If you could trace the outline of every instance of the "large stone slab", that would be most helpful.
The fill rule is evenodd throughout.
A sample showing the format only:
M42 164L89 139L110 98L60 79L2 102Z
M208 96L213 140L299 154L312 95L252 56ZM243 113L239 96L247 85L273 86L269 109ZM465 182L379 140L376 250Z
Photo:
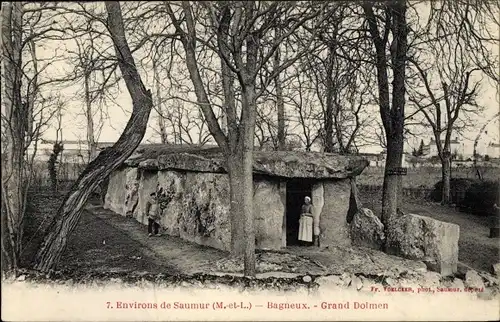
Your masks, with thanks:
M311 196L313 205L314 205L313 210L314 210L313 217L313 235L321 235L320 222L321 213L322 213L325 202L324 197L324 188L323 183L313 184Z
M223 174L205 173L202 174L198 173L187 172L184 187L183 201L179 219L179 234L181 238L200 244L224 250L229 251L231 246L231 226L229 214L229 187L228 176Z
M125 200L124 207L122 215L127 216L133 216L133 215L138 204L139 198L139 185L138 168L133 168L126 172L125 193Z
M254 161L253 168L255 173L278 177L297 178L317 178L344 179L359 175L368 164L367 160L360 156L349 156L327 153L292 151L254 151ZM221 149L215 146L178 146L153 144L155 145L143 145L135 151L133 155L124 164L151 170L180 170L196 172L227 173L227 167L224 155Z
M350 189L350 198L349 203L350 201L348 213L346 219L349 224L352 222L354 216L362 207L362 203L360 199L355 177L353 177L349 179L351 188Z
M126 209L127 199L128 187L132 187L133 183L138 181L136 181L137 175L137 168L123 168L113 172L110 176L107 190L105 198L104 208L109 209L117 213L122 215L126 215Z
M185 173L174 171L158 171L158 189L162 191L159 204L162 210L162 215L160 220L160 224L163 228L165 233L172 236L179 236L179 222L181 215L184 210L185 181L186 179Z
M381 250L385 241L384 226L378 217L374 215L370 209L365 208L361 208L354 216L350 226L350 234L353 245Z
M347 246L351 244L349 233L349 226L346 220L349 207L350 191L350 184L349 180L340 180L336 181L323 183L324 195L324 204L320 216L320 223L321 239L321 247L337 245Z
M124 189L126 177L125 169L119 169L121 170L116 170L110 174L108 188L105 198L104 207L105 209L109 209L116 213L121 213L123 208L125 197L125 193Z
M428 217L412 214L407 214L398 218L391 224L391 228L387 235L387 252L391 254L424 261L427 265L429 269L436 271L443 275L450 275L457 272L458 254L459 226L455 224L439 221Z
M493 274L498 277L500 277L500 263L495 263L497 264L493 264L491 269Z
M254 205L255 227L255 233L256 247L260 249L281 249L282 243L283 215L285 211L285 205L282 201L280 193L280 185L279 181L258 181L254 183Z

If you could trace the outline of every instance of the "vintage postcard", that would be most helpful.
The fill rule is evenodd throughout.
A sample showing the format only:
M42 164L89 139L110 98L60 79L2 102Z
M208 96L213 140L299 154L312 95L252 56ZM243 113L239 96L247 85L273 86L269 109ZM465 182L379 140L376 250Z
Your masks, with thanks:
M67 1L61 2L9 1L1 2L2 321L334 321L353 320L451 321L500 319L500 60L500 7L497 1L448 0L428 1L395 0L391 1Z

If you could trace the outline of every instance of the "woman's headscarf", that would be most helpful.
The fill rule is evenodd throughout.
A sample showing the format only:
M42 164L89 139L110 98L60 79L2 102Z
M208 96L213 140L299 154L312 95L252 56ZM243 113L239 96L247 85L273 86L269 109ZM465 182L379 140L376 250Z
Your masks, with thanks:
M306 196L305 199L306 202L311 202L311 198L308 196Z

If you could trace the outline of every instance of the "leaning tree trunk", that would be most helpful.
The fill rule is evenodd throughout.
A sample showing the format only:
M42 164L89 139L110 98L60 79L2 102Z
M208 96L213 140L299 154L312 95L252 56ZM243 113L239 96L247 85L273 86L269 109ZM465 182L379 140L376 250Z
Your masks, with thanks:
M122 14L119 2L105 2L108 14L108 25L115 48L119 66L133 102L133 111L124 131L114 146L100 153L95 160L91 162L77 180L67 195L47 231L42 246L37 254L35 268L44 272L54 269L65 248L68 237L75 228L80 218L82 209L92 191L130 156L140 143L144 136L151 110L153 105L151 92L145 88L138 72L125 36Z
M90 71L86 70L84 77L84 82L85 98L86 110L85 114L87 119L87 142L89 150L88 161L89 163L96 157L97 153L97 147L95 141L94 133L95 133L91 98L90 89Z

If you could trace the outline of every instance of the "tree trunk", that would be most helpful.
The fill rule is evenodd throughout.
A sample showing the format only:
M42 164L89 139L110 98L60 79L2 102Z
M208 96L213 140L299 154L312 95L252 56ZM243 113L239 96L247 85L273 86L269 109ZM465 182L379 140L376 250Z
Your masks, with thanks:
M233 156L228 157L228 168L230 184L230 202L231 224L231 255L244 257L244 272L245 276L255 276L255 242L253 204L253 176L252 171L253 155L253 151L244 151L243 147L235 151Z
M198 68L196 49L195 26L190 4L182 1L183 12L186 19L187 32L184 31L169 5L165 6L176 30L182 35L181 40L186 54L185 61L192 81L199 106L203 113L209 130L218 145L224 152L226 158L230 184L231 244L231 251L233 255L244 255L244 275L249 276L255 276L255 241L253 207L253 178L252 174L256 111L256 97L255 82L258 50L258 45L254 36L248 36L246 40L246 66L239 66L241 74L238 79L242 88L241 117L238 123L234 98L233 78L230 69L221 59L222 82L224 94L224 102L227 121L227 136L221 128L207 94L202 77ZM221 58L228 57L229 49L227 45L228 34L231 18L231 13L227 2L221 2L221 18L219 22L217 38L219 51ZM243 3L251 7L255 5L252 1Z
M326 75L327 79L325 92L326 90L325 125L325 133L324 152L334 152L333 133L333 126L334 92L333 72L334 58L334 54L333 50L330 45L328 48L328 57Z
M153 60L153 68L156 91L156 104L158 115L158 124L160 131L161 144L167 144L168 142L167 132L164 118L163 111L161 93L159 75L158 68L157 70L156 60Z
M283 91L280 78L278 74L275 79L276 92L277 96L277 101L278 123L278 150L286 150L285 125L285 113L283 95Z
M405 86L405 77L407 42L406 7L406 1L398 0L387 5L386 17L392 17L393 23L391 24L392 40L390 48L393 75L392 90L392 107L390 101L387 65L387 55L386 51L389 29L384 30L383 38L378 29L377 20L373 11L373 4L367 3L362 4L365 13L376 52L376 63L380 113L384 128L387 145L387 155L384 178L382 204L382 218L389 241L391 230L391 224L398 214L397 209L400 202L399 197L400 177L391 173L397 168L401 167L404 144L404 137L403 132L404 128ZM387 249L391 245L385 245Z
M402 132L400 137L389 138L387 146L387 157L385 165L385 170L383 187L382 206L382 216L381 220L384 225L389 226L393 218L397 212L397 209L400 203L400 176L390 173L401 166L401 160L403 153L403 149Z
M27 114L22 112L21 91L21 78L22 72L21 68L22 12L22 4L18 2L4 2L2 6L2 84L2 131L5 135L2 144L6 155L1 157L2 165L2 254L2 264L7 264L1 269L17 271L22 235L22 221L24 214L23 200L24 182L23 177L25 132Z
M276 90L276 100L278 123L277 133L278 139L278 150L282 151L286 149L285 128L285 111L284 107L283 90L280 75L278 75L274 78ZM274 68L278 69L280 62L280 50L278 46L274 58ZM277 29L276 33L276 37L279 38L279 32Z
M125 36L122 14L119 2L105 2L108 14L108 25L115 48L119 66L127 87L132 98L133 108L131 116L124 131L116 143L110 148L99 154L95 160L90 163L77 180L64 200L56 215L53 219L49 229L46 233L42 247L37 254L35 268L46 273L55 268L65 248L69 234L74 230L80 218L82 209L92 191L130 156L140 143L145 134L150 113L153 105L151 92L145 88L138 72Z
M84 77L85 103L86 103L86 112L85 112L87 120L87 141L89 154L88 157L88 162L91 162L96 157L97 153L97 149L95 141L94 132L94 122L93 118L92 105L90 91L90 71L86 70Z
M39 89L38 88L38 76L39 72L38 65L38 61L35 42L33 40L29 42L30 55L33 62L33 71L34 75L31 84L32 89L28 93L26 116L27 123L26 130L27 135L26 139L27 147L33 140L37 140L39 138L34 138L34 132L33 128L34 122L34 110L35 103Z
M444 156L441 163L442 163L442 180L443 184L442 189L442 204L446 204L446 205L451 203L451 188L450 184L451 174L451 157L447 156Z
M232 152L228 157L228 164L230 180L231 214L231 226L232 254L237 256L244 255L244 276L255 276L256 272L255 261L255 240L253 202L253 150L256 108L256 102L255 87L251 84L247 84L242 94L242 106L245 116L240 127L240 132L238 144L234 148Z

